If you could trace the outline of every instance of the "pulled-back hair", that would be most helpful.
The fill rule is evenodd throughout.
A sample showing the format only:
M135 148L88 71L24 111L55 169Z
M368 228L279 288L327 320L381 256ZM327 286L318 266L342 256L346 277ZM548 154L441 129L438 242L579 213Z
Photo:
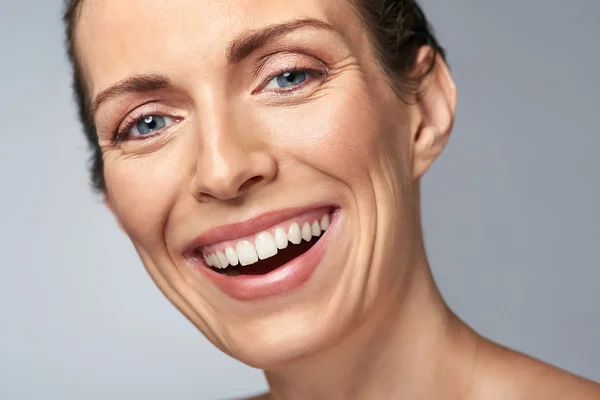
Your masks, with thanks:
M380 63L395 91L400 95L417 90L423 78L433 70L436 56L445 57L444 49L440 46L426 17L416 0L349 0L359 13L369 32ZM73 87L79 115L88 144L92 152L90 162L91 181L93 188L101 192L106 190L102 152L100 148L93 118L89 113L90 100L75 50L75 28L83 0L66 0L63 19L65 25L67 53L73 69ZM434 53L428 68L416 75L411 73L415 64L418 51L422 46L430 46Z

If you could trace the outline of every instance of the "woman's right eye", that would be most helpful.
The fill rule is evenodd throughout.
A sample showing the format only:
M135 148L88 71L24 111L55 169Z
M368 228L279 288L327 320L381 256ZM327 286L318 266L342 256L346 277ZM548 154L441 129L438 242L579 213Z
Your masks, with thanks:
M133 117L126 122L124 128L120 130L117 136L117 140L138 139L152 136L161 130L178 122L174 118L162 115L155 114L153 115L145 115L141 117Z

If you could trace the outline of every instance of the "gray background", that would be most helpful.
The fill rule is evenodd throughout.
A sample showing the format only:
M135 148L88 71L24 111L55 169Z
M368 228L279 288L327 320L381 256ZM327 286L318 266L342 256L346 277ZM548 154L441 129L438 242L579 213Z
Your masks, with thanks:
M429 0L423 3L446 47L461 96L452 144L424 181L424 218L426 237L434 273L449 304L477 330L495 340L595 380L600 380L600 254L600 222L598 94L600 90L600 0ZM0 28L0 113L3 126L0 135L0 257L0 399L215 399L257 391L266 387L262 375L217 352L159 293L145 273L132 248L98 198L90 193L84 166L87 155L71 99L69 71L63 53L59 0L0 0Z

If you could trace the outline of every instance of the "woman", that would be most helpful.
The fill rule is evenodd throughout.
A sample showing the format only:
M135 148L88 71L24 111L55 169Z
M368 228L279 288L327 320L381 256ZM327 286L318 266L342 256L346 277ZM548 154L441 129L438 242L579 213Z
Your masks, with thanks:
M130 0L126 1L70 0L65 17L81 118L93 151L92 180L138 252L148 272L167 298L218 348L245 363L264 370L271 390L263 399L592 399L600 397L598 385L497 345L477 335L447 308L433 281L424 248L420 222L419 180L444 149L453 124L457 90L444 60L444 55L416 2L409 0L287 0L284 7L276 0Z

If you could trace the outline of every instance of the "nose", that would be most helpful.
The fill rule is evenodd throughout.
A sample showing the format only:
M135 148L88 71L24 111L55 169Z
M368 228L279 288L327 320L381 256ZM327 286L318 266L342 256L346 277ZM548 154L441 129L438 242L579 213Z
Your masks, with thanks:
M257 126L250 130L251 123L236 123L230 114L224 118L215 119L213 113L213 123L207 124L198 133L201 145L197 153L196 168L191 184L191 194L199 201L205 202L213 200L220 200L224 201L236 199L271 182L277 173L277 163L270 153L269 148L261 139ZM249 127L242 131L241 126Z

